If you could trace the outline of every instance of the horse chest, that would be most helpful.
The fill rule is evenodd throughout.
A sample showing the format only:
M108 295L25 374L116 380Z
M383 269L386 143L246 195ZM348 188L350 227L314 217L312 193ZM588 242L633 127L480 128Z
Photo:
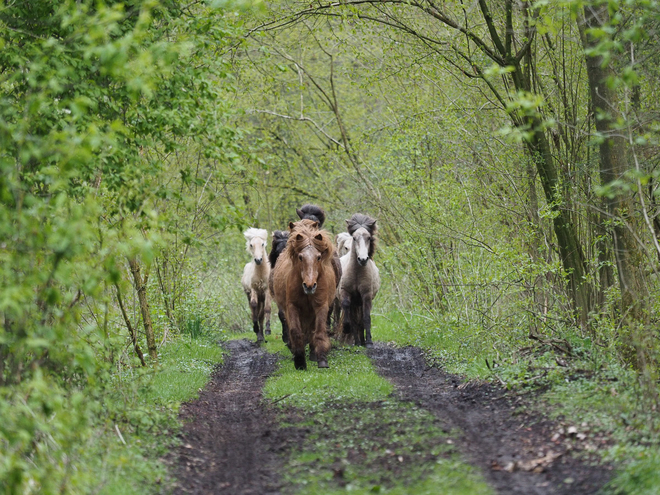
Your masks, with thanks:
M268 287L268 282L267 278L262 278L254 276L252 280L252 288L257 291L265 291Z

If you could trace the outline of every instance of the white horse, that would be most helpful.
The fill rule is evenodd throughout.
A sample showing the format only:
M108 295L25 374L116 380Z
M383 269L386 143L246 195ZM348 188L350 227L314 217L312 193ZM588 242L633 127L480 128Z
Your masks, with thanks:
M352 236L347 232L341 232L336 237L337 251L340 258L347 254L351 250L351 246L353 242Z
M340 287L340 296L343 313L343 332L345 336L353 335L355 345L373 346L371 334L371 312L373 300L380 287L379 271L372 258L375 251L376 233L376 220L363 214L355 214L347 221L348 232L353 240L350 252L341 258L343 272Z
M268 234L265 229L249 228L244 233L247 243L247 250L254 259L245 265L241 282L248 299L252 315L253 329L257 336L257 343L264 342L264 330L266 335L270 334L271 295L268 286L270 271L270 264L266 252L266 246ZM264 329L264 319L266 324Z
M349 233L345 232L341 232L336 236L335 241L337 248L337 253L340 258L340 263L342 270L342 277L346 267L348 259L346 256L350 251L353 239ZM333 306L334 331L337 331L340 323L341 305L340 291L341 285L341 280L337 286L335 299Z

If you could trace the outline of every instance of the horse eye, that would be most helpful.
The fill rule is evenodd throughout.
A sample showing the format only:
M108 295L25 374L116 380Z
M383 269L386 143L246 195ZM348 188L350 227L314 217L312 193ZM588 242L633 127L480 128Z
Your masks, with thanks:
M302 261L302 255L299 255L299 260Z
M321 256L319 255L317 255L317 260L318 262L321 258Z

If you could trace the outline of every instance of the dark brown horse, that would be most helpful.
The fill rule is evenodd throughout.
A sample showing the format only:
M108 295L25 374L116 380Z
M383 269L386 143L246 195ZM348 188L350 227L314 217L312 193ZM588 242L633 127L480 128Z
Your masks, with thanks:
M319 368L328 368L327 356L330 346L326 328L326 319L334 298L336 285L335 271L332 265L334 249L330 236L326 231L318 230L318 222L311 220L303 220L290 224L290 234L286 249L278 259L273 276L273 293L278 306L284 310L289 336L289 346L293 354L295 369L306 369L305 344L310 343L310 355L315 354Z
M268 256L271 268L269 279L269 288L271 296L274 300L273 280L274 272L274 268L280 255L286 248L290 232L286 231L274 230L272 236L272 245L271 250ZM282 339L284 343L288 344L288 331L283 307L278 307L278 316L280 320L282 328Z

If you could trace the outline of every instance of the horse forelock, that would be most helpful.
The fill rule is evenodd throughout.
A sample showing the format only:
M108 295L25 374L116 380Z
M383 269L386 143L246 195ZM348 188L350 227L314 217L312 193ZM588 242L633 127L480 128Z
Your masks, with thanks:
M346 221L347 227L348 232L352 235L360 228L365 228L369 233L372 237L376 235L377 231L377 220L367 215L356 213L350 218L352 219Z
M308 221L303 220L294 224L294 226L290 233L287 248L290 256L295 260L297 255L308 246L312 246L320 252L324 261L330 259L334 253L334 249L331 238L327 231L312 228Z
M368 253L368 257L373 257L376 248L377 240L376 233L377 235L377 220L367 215L357 213L352 216L350 220L347 220L347 229L352 237L360 228L364 228L369 233L371 237Z

